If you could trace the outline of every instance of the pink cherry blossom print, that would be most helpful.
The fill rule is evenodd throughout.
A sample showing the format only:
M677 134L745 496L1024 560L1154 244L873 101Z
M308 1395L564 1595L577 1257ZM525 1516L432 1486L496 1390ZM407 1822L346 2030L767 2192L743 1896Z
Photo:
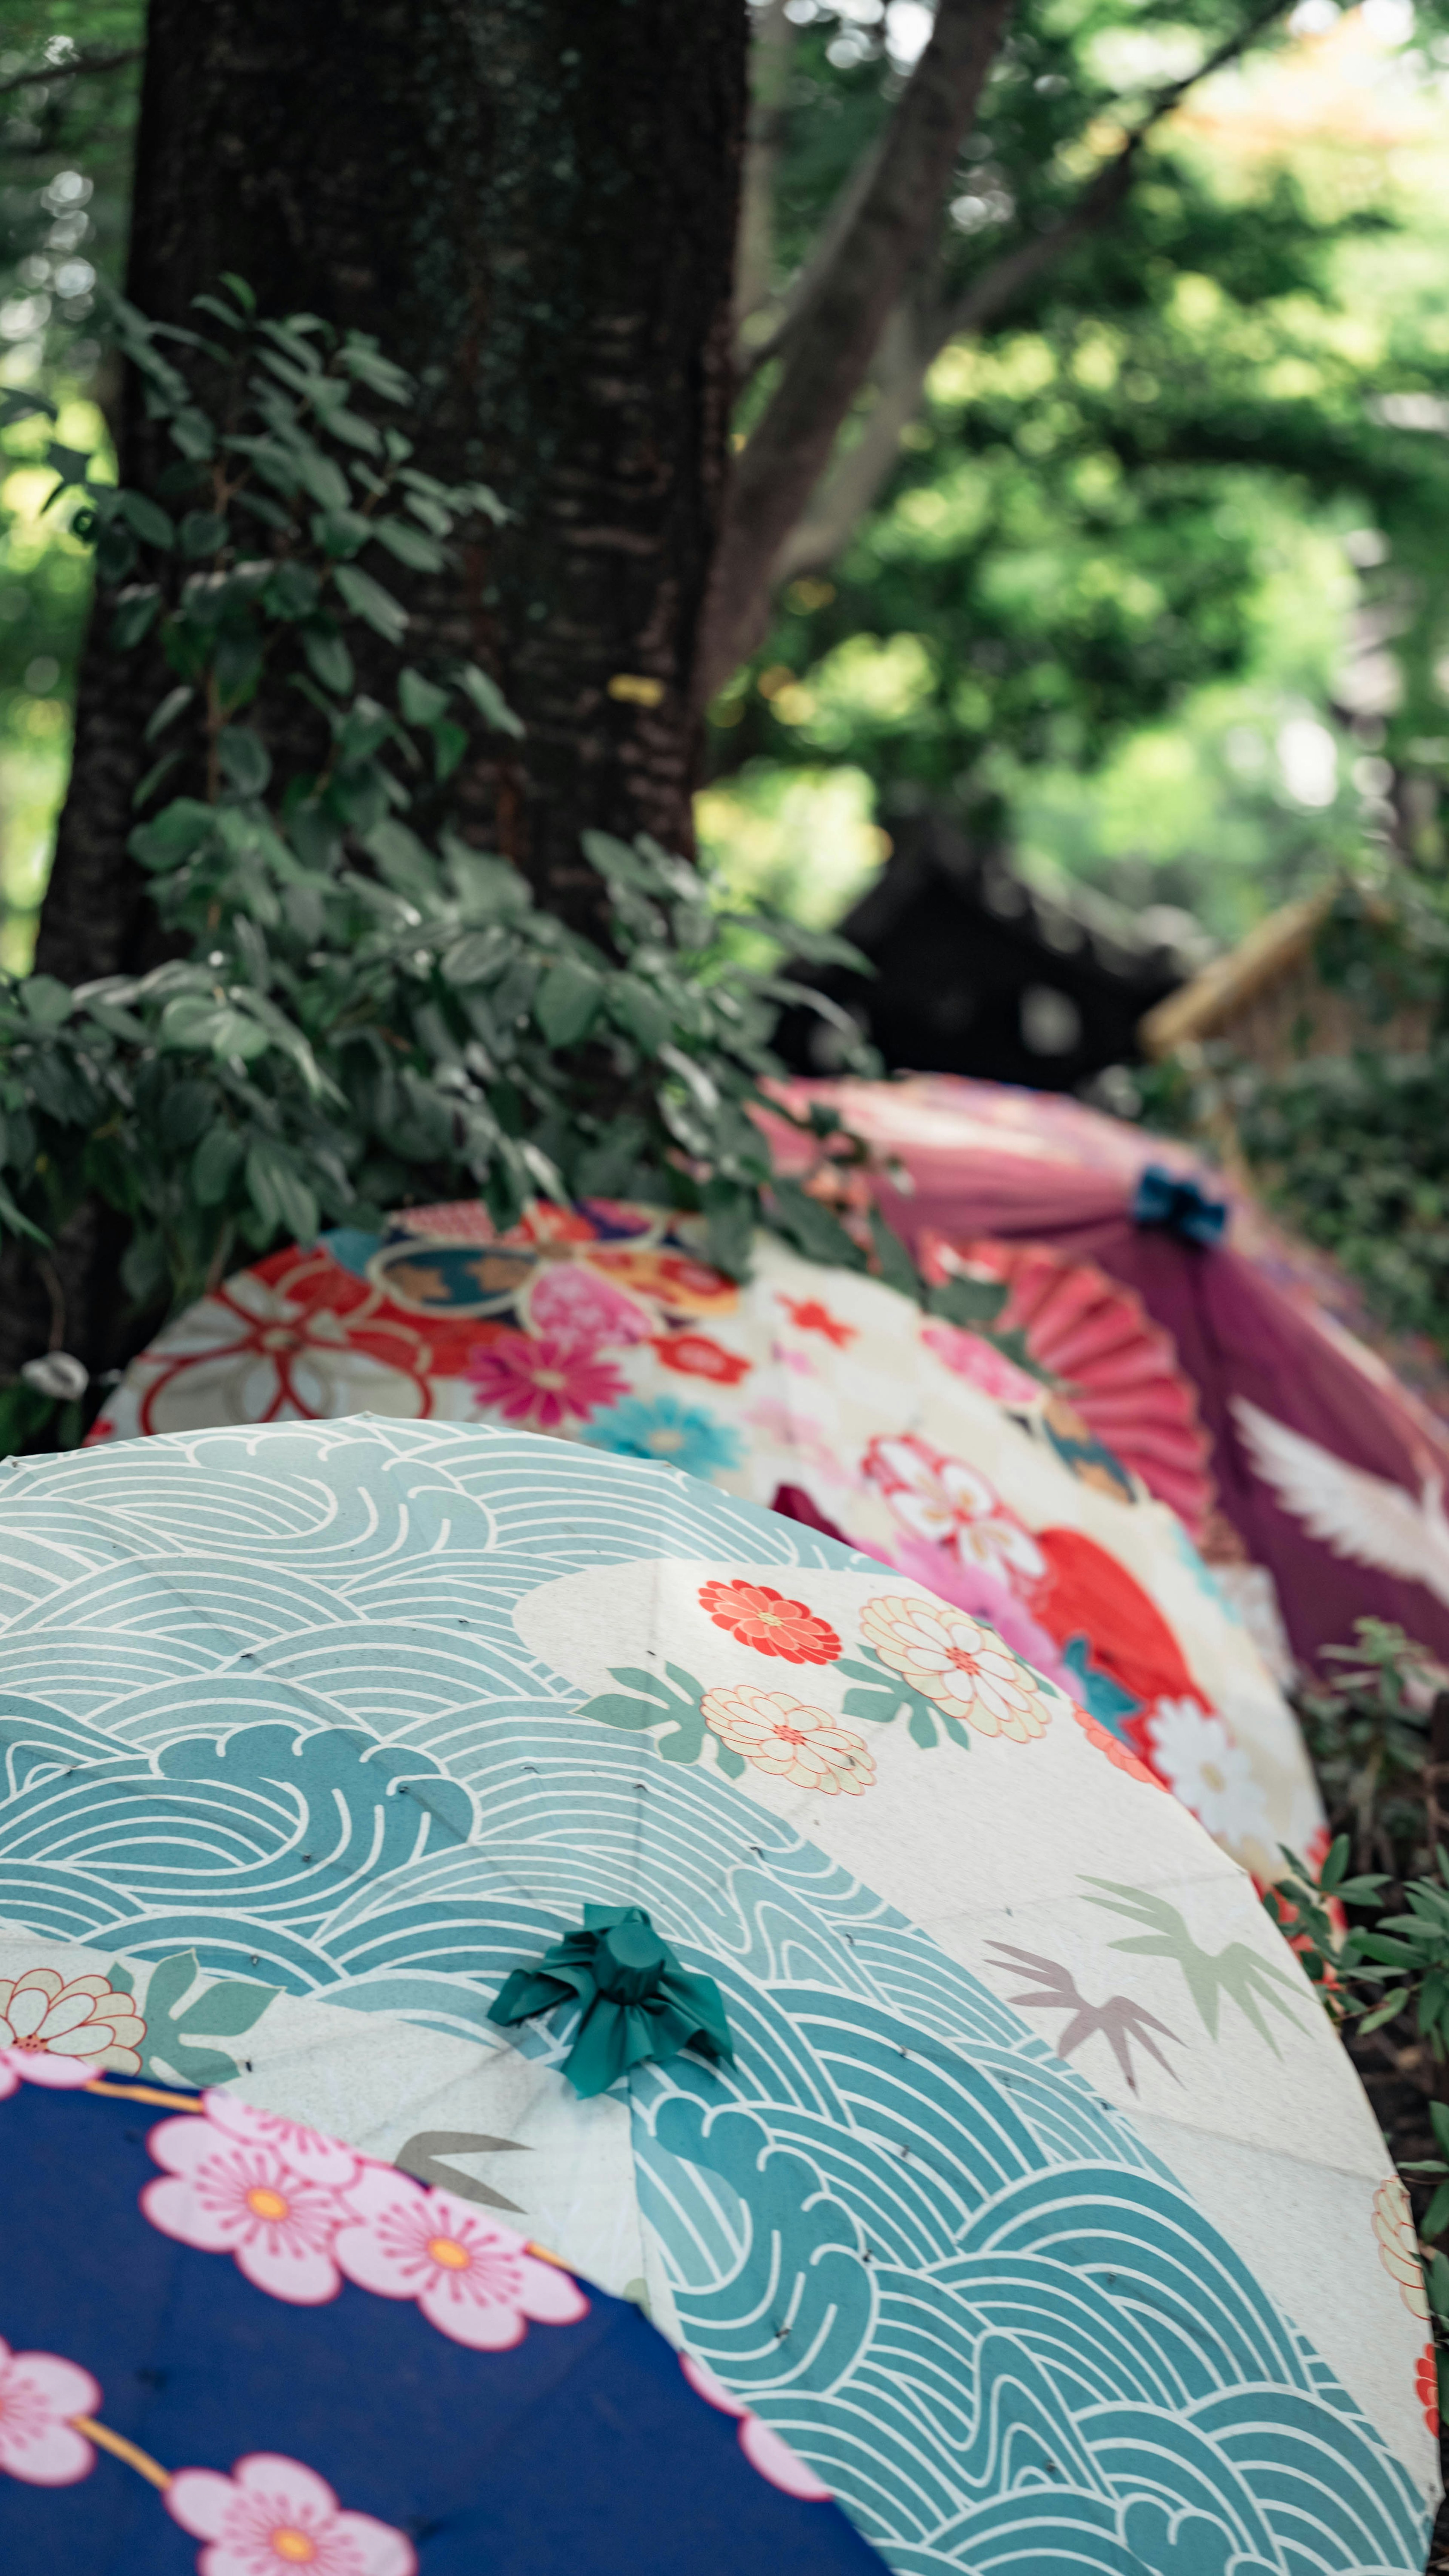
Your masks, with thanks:
M536 1273L525 1295L529 1321L535 1334L552 1336L581 1350L595 1350L605 1345L628 1345L647 1341L656 1329L653 1319L638 1301L582 1263L552 1263Z
M738 2419L738 2437L741 2449L756 2471L770 2483L802 2500L829 2501L832 2492L808 2465L778 2436L733 2395L708 2367L686 2352L678 2356L685 2376L698 2395L721 2412Z
M207 2120L228 2138L270 2150L279 2157L297 2177L328 2187L343 2188L351 2181L363 2160L355 2151L336 2140L281 2115L252 2106L221 2088L210 2088L202 2094L202 2110Z
M1020 1368L981 1335L943 1321L933 1321L921 1327L921 1341L944 1365L999 1403L1020 1406L1037 1404L1046 1391L1042 1383Z
M74 2427L73 2417L95 2415L102 2402L101 2388L87 2371L62 2357L40 2352L14 2352L0 2340L0 2470L22 2482L46 2486L69 2485L87 2476L96 2456L90 2442Z
M94 2064L82 2058L58 2055L26 2047L15 2046L0 2049L0 2100L15 2092L23 2081L54 2089L72 2089L86 2086L96 2079L97 2070Z
M406 2534L367 2515L341 2509L332 2487L309 2467L279 2454L252 2454L236 2462L229 2477L207 2469L182 2469L172 2477L162 2497L168 2511L185 2531L209 2543L198 2555L199 2576L293 2576L301 2568L316 2576L415 2576L416 2554Z
M480 1408L543 1431L556 1431L572 1417L581 1419L628 1396L628 1385L614 1365L599 1358L591 1346L580 1347L573 1339L554 1333L534 1335L506 1332L471 1352L467 1372Z
M92 2074L102 2068L121 2073L136 2073L142 2062L135 2043L144 2036L145 2026L130 1995L112 1990L105 1975L91 1974L67 1981L53 1969L35 1966L15 1980L0 1979L0 2050L32 2050L85 2059Z
M149 2151L167 2172L142 2190L140 2203L144 2216L158 2231L203 2250L232 2253L242 2274L262 2291L294 2305L322 2304L338 2293L341 2278L332 2253L333 2237L352 2211L340 2188L299 2175L272 2145L224 2134L207 2118L188 2116L160 2123L148 2136Z
M912 1536L956 1553L963 1564L981 1564L1016 1586L1039 1582L1047 1566L1039 1545L975 1467L939 1452L915 1434L872 1440L862 1461L864 1476L884 1493L895 1517Z
M385 2297L414 2300L430 2323L453 2340L480 2350L504 2350L524 2339L527 2320L551 2324L575 2323L588 2312L588 2303L567 2272L529 2253L525 2240L444 2190L424 2190L392 2169L366 2168L349 2195L353 2212L333 2246L337 2263L350 2281Z

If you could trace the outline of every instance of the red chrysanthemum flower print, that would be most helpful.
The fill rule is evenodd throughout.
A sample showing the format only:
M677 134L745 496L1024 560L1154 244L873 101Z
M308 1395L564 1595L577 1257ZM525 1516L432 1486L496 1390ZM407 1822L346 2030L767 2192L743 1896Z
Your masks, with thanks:
M820 1300L794 1300L781 1295L779 1302L796 1329L819 1334L838 1349L846 1349L858 1336L858 1329L837 1318Z
M581 1347L571 1338L547 1333L537 1336L507 1331L472 1352L466 1371L481 1408L543 1431L557 1430L571 1418L583 1419L625 1398L630 1390L619 1370L588 1345Z
M691 1332L663 1336L653 1341L652 1347L661 1364L678 1374L703 1378L724 1386L734 1386L748 1374L752 1364L747 1358L729 1351L709 1337Z
M1438 2381L1434 2346L1432 2341L1426 2344L1416 2363L1415 2376L1415 2389L1429 2434L1437 2439L1441 2427L1438 2400Z
M841 1653L841 1640L830 1624L799 1601L790 1600L771 1587L740 1579L710 1582L701 1587L698 1600L713 1622L753 1650L789 1663L821 1665L835 1661Z

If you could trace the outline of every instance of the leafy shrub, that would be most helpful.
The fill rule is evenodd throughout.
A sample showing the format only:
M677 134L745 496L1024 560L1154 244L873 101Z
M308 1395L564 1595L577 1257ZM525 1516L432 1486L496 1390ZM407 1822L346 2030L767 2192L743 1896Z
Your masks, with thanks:
M1349 1055L1307 1057L1284 1072L1270 1073L1234 1057L1226 1043L1209 1044L1191 1070L1173 1061L1137 1076L1146 1123L1212 1142L1228 1131L1270 1200L1301 1233L1339 1259L1391 1330L1423 1335L1449 1355L1449 1125L1442 1108L1449 1091L1449 919L1443 890L1401 869L1387 894L1352 884L1342 886L1317 938L1313 963L1325 985L1347 997L1369 1034ZM1425 1041L1412 1052L1376 1043L1371 1033L1406 1009L1422 1014Z
M467 659L409 661L407 615L388 574L441 575L471 522L500 518L503 504L482 484L447 487L416 469L400 426L414 387L362 334L336 335L312 317L259 321L242 282L229 280L187 343L187 376L167 356L162 332L122 307L121 335L172 453L152 492L119 491L97 480L92 461L52 444L57 494L95 548L116 650L165 655L129 852L146 872L168 955L149 972L70 989L44 974L0 986L0 1230L40 1249L93 1194L130 1220L123 1284L139 1308L188 1301L237 1259L410 1199L478 1191L502 1226L534 1195L627 1194L703 1211L712 1258L738 1270L761 1215L833 1258L862 1258L829 1213L771 1177L769 1154L754 1119L777 1004L798 991L741 952L742 923L717 909L696 869L652 843L585 834L585 852L607 885L612 946L592 941L540 909L514 867L467 844L446 822L446 784L474 737L520 730L489 675ZM247 718L265 678L268 732ZM849 954L825 937L805 943L819 956Z
M1449 1852L1442 1837L1441 1782L1449 1773L1444 1749L1449 1706L1442 1670L1392 1623L1361 1618L1353 1646L1325 1650L1335 1678L1300 1695L1299 1708L1335 1835L1318 1869L1285 1851L1286 1873L1263 1897L1269 1913L1293 1945L1374 2098L1414 2202L1435 2340L1443 2413L1449 2418L1449 2260L1439 2243L1449 2232L1449 1920Z

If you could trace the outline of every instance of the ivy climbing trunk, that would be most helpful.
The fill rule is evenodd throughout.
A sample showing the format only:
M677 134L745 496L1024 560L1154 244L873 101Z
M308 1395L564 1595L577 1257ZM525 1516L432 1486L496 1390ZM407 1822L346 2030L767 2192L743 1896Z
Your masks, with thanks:
M422 381L416 461L445 480L487 479L514 513L438 577L405 588L415 661L467 655L494 673L527 728L520 743L489 743L453 781L453 814L468 838L514 859L549 906L583 928L597 921L599 888L578 847L587 826L687 847L699 720L696 642L726 469L732 267L745 103L746 0L386 0L151 0L128 291L142 311L172 325L195 323L190 300L226 270L247 278L267 312L306 310L368 332ZM36 962L69 982L148 963L157 939L138 872L122 857L155 681L139 655L117 663L93 634L81 676L74 768ZM164 461L133 381L121 432L123 478L146 486ZM261 703L257 719L274 737L287 731L287 709Z

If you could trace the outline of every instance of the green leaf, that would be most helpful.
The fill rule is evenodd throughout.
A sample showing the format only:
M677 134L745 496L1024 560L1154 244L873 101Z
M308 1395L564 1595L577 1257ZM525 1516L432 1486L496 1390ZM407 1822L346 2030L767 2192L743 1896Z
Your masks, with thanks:
M52 976L38 973L26 979L19 988L21 1002L28 1018L34 1026L48 1032L58 1029L70 1018L75 1005L70 988Z
M310 622L301 629L302 648L310 669L323 688L340 697L348 695L355 685L355 672L352 657L345 642L329 621L326 625Z
M336 569L334 578L339 594L354 613L393 646L401 645L409 621L407 613L398 601L368 574L355 565L341 564Z
M748 1276L758 1211L755 1193L717 1177L707 1182L701 1195L707 1220L706 1251L709 1261L736 1279Z
M150 631L160 608L160 592L153 587L134 586L121 593L111 620L108 639L112 650L129 651Z
M614 1021L633 1037L646 1055L654 1057L669 1039L673 1025L671 1015L658 995L636 977L624 974L610 978L607 994L609 1014Z
M885 1284L905 1297L913 1304L919 1303L923 1294L923 1286L911 1255L899 1238L887 1225L877 1209L872 1207L869 1213L870 1231L879 1266L879 1273Z
M51 1240L42 1228L21 1211L6 1187L0 1182L0 1227L46 1246Z
M318 577L311 567L295 561L287 561L278 566L266 589L265 604L275 615L288 619L300 619L315 610L319 589Z
M215 511L195 510L186 514L181 523L179 533L180 550L186 558L196 559L217 553L226 542L228 532L226 520Z
M362 837L362 846L376 863L386 882L400 893L416 901L427 902L437 893L438 866L418 836L392 816L377 821Z
M209 460L215 452L216 437L213 424L200 409L189 407L174 415L169 425L169 436L182 455L190 461L199 463Z
M605 979L599 971L580 958L565 955L546 971L533 998L533 1016L550 1046L570 1046L584 1037L596 1018L605 991Z
M405 667L398 675L398 701L401 714L407 724L418 727L431 727L443 715L449 702L450 694L448 689L428 680L411 667Z
M442 570L446 560L443 548L436 540L400 518L386 516L375 519L371 524L373 534L389 553L407 568L423 572L434 573Z
M1343 1833L1334 1840L1320 1872L1319 1883L1325 1893L1331 1893L1337 1890L1348 1869L1351 1848L1350 1837Z
M195 693L192 687L182 684L167 693L153 713L145 729L144 739L148 746L153 744L192 700Z
M195 799L174 799L153 822L137 827L128 837L126 850L150 870L175 869L211 839L216 827L216 809Z
M157 1131L161 1144L169 1150L183 1150L196 1143L214 1110L215 1094L211 1084L183 1079L170 1087L163 1096L157 1116Z
M244 1148L241 1139L233 1128L221 1121L202 1138L192 1161L191 1178L193 1193L202 1207L215 1206L225 1198L243 1158Z
M353 557L368 543L373 532L373 523L360 513L350 508L321 511L312 518L311 529L314 540L330 559L341 560Z
M174 750L159 757L143 775L132 794L131 801L132 809L138 811L151 801L163 783L178 766L182 755Z
M1358 2029L1366 2035L1389 2023L1403 2010L1407 2007L1411 1999L1407 1992L1398 1991L1386 1998L1370 2013L1364 2016L1357 2024Z
M133 533L144 542L162 550L170 550L176 542L176 527L167 512L145 494L124 489L117 494L117 505L119 513Z
M217 736L216 749L220 765L230 787L240 795L248 797L260 796L268 784L272 771L271 756L258 734L249 727L228 726Z
M469 663L460 667L456 675L458 684L469 698L486 724L492 729L515 738L521 738L526 730L523 723L508 705L496 683L476 665Z
M431 729L434 748L434 767L435 781L441 785L454 773L468 748L468 734L461 725L445 719L436 723Z
M1440 2184L1430 2200L1420 2232L1421 2236L1428 2241L1440 2236L1449 2225L1449 2181Z
M335 462L309 444L298 446L290 451L292 468L296 479L311 498L324 510L341 511L349 508L352 500L351 487L344 472Z
M837 1218L794 1181L778 1180L772 1185L776 1219L781 1231L809 1260L860 1270L865 1266L863 1254Z
M996 1323L1007 1300L1008 1291L1005 1283L957 1276L930 1289L926 1301L929 1312L964 1329L988 1327Z
M224 1000L220 1001L203 994L182 994L167 1003L160 1019L159 1040L162 1048L190 1051L208 1050L221 1059L236 1058L247 1063L266 1051L269 1041L267 1032L254 1017Z
M264 1138L251 1145L246 1158L246 1182L251 1199L269 1229L285 1228L297 1241L306 1242L314 1238L318 1227L318 1209L314 1194L302 1178L291 1153Z

